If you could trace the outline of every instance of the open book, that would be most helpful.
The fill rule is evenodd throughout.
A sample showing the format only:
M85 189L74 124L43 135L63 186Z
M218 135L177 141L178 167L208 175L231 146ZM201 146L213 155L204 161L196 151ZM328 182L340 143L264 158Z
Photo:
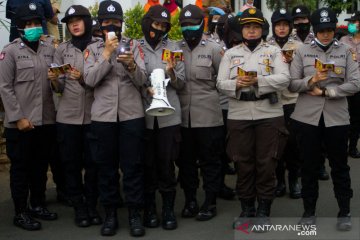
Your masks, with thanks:
M238 76L248 76L257 77L257 71L252 70L250 71L246 71L240 67L238 67L238 72L237 70Z
M295 50L293 49L281 49L282 54L286 57L292 58Z
M322 62L320 59L316 58L315 59L315 68L319 70L320 71L324 70L333 71L335 70L335 63L334 61Z
M183 51L182 50L178 50L172 51L168 49L163 49L162 56L162 61L168 61L169 59L173 59L179 61L183 61L184 59L183 55Z
M52 63L50 69L50 71L56 74L57 75L65 74L71 71L72 67L71 65L67 63L67 64L60 65L60 66L54 63Z

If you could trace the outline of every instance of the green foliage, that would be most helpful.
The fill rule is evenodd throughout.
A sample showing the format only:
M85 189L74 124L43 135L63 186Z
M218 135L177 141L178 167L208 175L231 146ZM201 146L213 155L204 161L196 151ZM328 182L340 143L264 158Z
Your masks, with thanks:
M125 26L125 30L124 35L127 37L134 39L139 39L143 37L143 33L141 27L141 21L145 13L143 7L139 2L135 7L125 12L124 18Z
M313 11L317 9L319 3L321 3L331 8L338 14L350 7L351 7L353 1L349 0L297 0L266 0L267 7L271 10L275 10L281 8L285 8L289 10L298 5L303 5L307 6L310 10L311 11Z
M10 23L10 22L5 19L0 19L0 28L3 27L9 32L10 32L10 27L9 29ZM4 12L5 10L6 1L0 1L0 12Z
M273 11L280 8L284 8L289 10L290 12L292 8L298 5L304 5L306 6L312 11L316 9L317 1L317 0L275 0L266 0L267 7L271 10L273 10Z
M178 11L175 15L171 17L171 25L172 25L171 29L169 33L169 39L174 40L181 40L183 38L181 30L181 27L178 19L179 19L180 12Z
M96 3L88 8L92 17L97 17L98 12L99 8L99 4L97 0Z
M321 2L325 4L325 5L330 7L338 14L339 14L343 11L350 7L351 7L353 1L339 0L321 0Z

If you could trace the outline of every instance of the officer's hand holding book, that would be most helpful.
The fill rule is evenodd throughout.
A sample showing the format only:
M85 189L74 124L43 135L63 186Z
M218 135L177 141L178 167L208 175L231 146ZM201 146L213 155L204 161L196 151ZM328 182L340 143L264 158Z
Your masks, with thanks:
M74 80L80 80L81 76L81 72L77 69L73 67L70 71L69 74L69 79Z
M119 44L118 38L117 37L114 32L108 32L106 35L105 46L102 56L107 60L109 60L112 54L117 48Z
M28 131L34 129L34 126L33 125L28 119L24 118L19 120L16 123L18 130L23 131Z
M178 61L174 58L169 58L168 60L167 58L166 73L170 78L172 82L173 81L177 79L176 78L175 74L174 69L176 65L176 61Z

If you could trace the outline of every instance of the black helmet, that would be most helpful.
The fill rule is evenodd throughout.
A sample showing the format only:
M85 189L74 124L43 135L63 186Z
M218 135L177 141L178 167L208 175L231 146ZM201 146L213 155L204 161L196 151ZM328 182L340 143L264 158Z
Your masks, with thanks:
M305 17L309 19L310 17L310 11L306 6L302 5L297 5L299 6L295 6L292 10L292 15L293 19L299 17Z
M262 10L260 10L256 8L251 8L247 9L243 12L238 20L240 25L243 25L249 23L257 23L261 25L264 25L265 23L263 15L261 11Z
M292 22L292 17L288 11L286 9L282 8L277 10L272 14L271 21L272 24L282 21L286 21L290 23Z
M23 23L29 20L37 19L41 21L44 19L44 11L41 5L36 3L37 2L29 2L31 3L21 5L21 6L16 9L16 13L15 17L17 22L19 22Z
M88 9L81 5L71 5L67 10L65 14L65 17L61 19L61 22L66 23L67 23L70 18L73 17L86 17L91 18L91 15Z
M204 14L202 10L197 6L192 4L189 4L182 9L180 13L179 20L180 24L186 23L199 24L204 18Z
M313 27L314 32L316 33L324 29L332 29L335 31L338 20L336 16L336 14L332 9L328 8L321 8L316 10L315 10L311 16L310 20Z
M98 19L100 22L104 19L118 19L122 21L123 21L123 11L121 6L118 2L110 0L105 0L101 2L100 3L98 13Z
M170 24L171 19L171 15L168 9L160 5L157 5L150 7L148 11L144 16L144 18L149 18L155 21L163 23L167 23Z

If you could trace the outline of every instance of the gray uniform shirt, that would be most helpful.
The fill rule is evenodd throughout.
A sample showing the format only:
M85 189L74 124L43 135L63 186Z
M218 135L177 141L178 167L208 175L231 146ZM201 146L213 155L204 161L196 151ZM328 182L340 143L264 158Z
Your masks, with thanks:
M199 44L191 51L185 40L179 42L180 47L183 51L184 55L186 82L185 87L178 91L182 112L182 127L188 127L191 120L191 127L214 127L223 125L223 119L219 99L219 94L216 88L216 78L223 51L219 45L211 41L204 39L202 39Z
M5 46L0 56L0 92L5 109L5 118L4 125L8 128L16 128L16 122L23 118L28 119L33 125L37 126L55 123L55 110L50 83L48 79L48 69L53 60L55 49L50 43L50 41L46 41L40 40L37 52L35 52L30 48L18 37L11 43Z
M58 109L56 119L57 122L67 124L89 124L91 121L91 107L94 99L92 87L84 86L81 85L78 80L69 79L67 74L64 79L59 79L60 89L63 89L63 91L59 101ZM83 77L84 69L84 53L79 49L74 46L71 42L72 41L68 41L60 44L55 53L54 62L59 65L69 63L73 67L80 71ZM94 38L93 41L97 41Z
M302 42L294 39L290 36L287 41L282 48L279 46L274 37L269 38L268 41L269 44L272 45L279 47L281 49L291 49L295 50L300 46L302 45ZM291 104L295 104L297 100L298 94L299 93L294 93L289 91L288 89L284 89L282 92L281 97L283 105ZM290 67L289 63L288 66Z
M177 94L176 90L184 87L185 81L185 65L182 61L177 63L176 68L175 66L174 71L176 78L174 81L170 81L166 89L167 93L167 97L171 106L175 108L175 112L172 114L167 116L157 117L159 128L162 128L170 126L179 125L181 122L181 110L179 98ZM154 50L149 44L148 44L144 38L140 39L140 44L144 52L144 57L146 70L149 76L154 69L159 68L166 69L167 62L162 60L162 53L163 49L167 49L173 51L178 49L177 44L169 40L165 40L159 43ZM154 125L154 121L155 117L146 114L146 127L149 129L153 129ZM144 102L144 106L146 110L149 107L152 100L150 96L146 96L146 100Z
M360 90L360 77L357 63L353 59L350 47L335 40L331 47L325 52L313 41L309 44L305 44L296 50L296 53L290 67L291 79L289 90L300 94L294 111L291 117L298 121L315 126L318 126L322 114L324 118L325 126L329 127L349 124L349 118L347 101L346 96L352 95ZM314 66L315 58L319 58L322 62L331 61L335 61L335 72L330 71L327 80L319 82L319 88L326 88L330 96L328 97L312 96L306 92L311 90L308 81L315 75L316 71Z
M143 58L144 56L143 50L137 41L131 39L131 51L133 52L135 61L137 66L134 72L129 73L122 63L116 61L116 51L112 54L109 60L105 60L102 55L104 48L104 44L102 39L88 46L88 55L86 52L84 65L85 79L86 84L94 89L94 101L91 110L91 121L110 122L124 121L144 117L144 110L141 97L140 89L147 80ZM129 39L122 37L122 41L129 41Z
M268 93L275 92L280 96L282 90L283 90L289 85L289 67L282 60L280 49L262 41L252 52L243 44L233 47L226 52L221 62L219 72L217 79L217 85L218 89L229 97L229 106L228 119L237 120L254 120L278 117L284 115L280 97L278 103L272 104L266 99L255 101L244 101L238 100L245 89L236 90L236 83L238 67L248 71L251 70L257 71L258 81L257 86L253 86L249 91L254 91L257 97Z
M359 64L359 69L360 67L360 42L356 43L354 41L353 37L350 35L346 35L340 39L340 42L342 42L350 46L352 54L353 59Z

